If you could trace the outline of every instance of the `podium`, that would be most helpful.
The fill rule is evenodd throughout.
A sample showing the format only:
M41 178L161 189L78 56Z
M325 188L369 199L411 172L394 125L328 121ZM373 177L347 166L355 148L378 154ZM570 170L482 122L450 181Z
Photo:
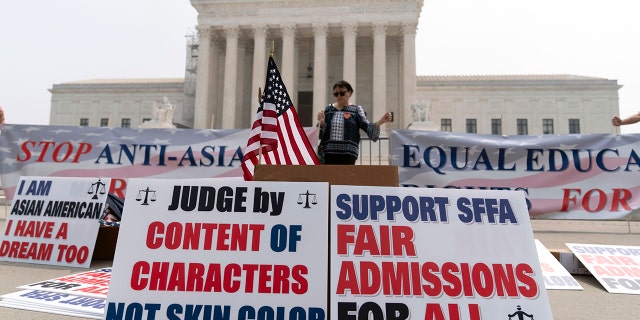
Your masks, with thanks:
M385 165L266 165L262 164L256 166L254 170L254 181L277 181L300 182L327 182L331 185L383 186L399 187L399 175L397 166Z

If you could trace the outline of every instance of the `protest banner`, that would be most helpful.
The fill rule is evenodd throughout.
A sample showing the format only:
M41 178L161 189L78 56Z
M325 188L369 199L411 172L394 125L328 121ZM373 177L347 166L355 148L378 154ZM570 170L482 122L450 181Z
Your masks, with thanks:
M237 177L241 179L243 175L241 164L245 147L250 134L250 129L211 130L207 129L153 129L25 125L6 124L2 128L0 163L1 180L7 198L11 201L19 176L110 177L113 181L107 191L121 198L125 196L127 179L144 177L160 179L209 178ZM309 140L314 147L318 143L318 127L304 128Z
M89 268L99 227L99 220L103 213L107 196L106 188L110 183L110 178L27 177L21 177L0 238L0 260L6 261L56 265Z
M391 145L393 163L399 167L400 185L406 187L498 190L519 190L525 192L529 213L533 217L551 219L600 219L617 220L622 219L635 210L640 208L640 157L637 151L640 146L640 135L582 134L571 135L511 136L488 135L430 131L395 130L392 134Z
M545 288L548 290L583 290L583 288L555 257L551 253L538 239L535 239L536 248L541 267Z
M331 248L330 303L331 319L421 319L456 320L503 319L518 316L539 319L553 319L544 285L523 192L472 190L343 186L332 185L331 190Z
M136 318L191 319L326 319L328 263L328 183L288 182L249 182L220 179L184 179L180 180L130 179L113 266L113 272L108 295L105 319L127 319L134 314Z
M634 294L640 294L640 247L636 246L623 246L611 245L589 244L567 243L568 248L572 251L575 256L600 283L609 293Z

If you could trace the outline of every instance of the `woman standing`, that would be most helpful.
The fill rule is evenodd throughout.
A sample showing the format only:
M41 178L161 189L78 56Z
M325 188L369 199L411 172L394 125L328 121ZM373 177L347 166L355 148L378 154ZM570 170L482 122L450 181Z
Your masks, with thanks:
M374 142L378 140L380 132L380 126L385 123L392 121L392 113L385 113L381 119L374 123L369 122L362 107L358 105L349 104L349 99L353 93L353 88L348 82L341 80L334 84L333 89L333 94L337 101L325 107L325 110L318 113L317 118L320 129L320 144L318 148L321 162L325 164L355 164L359 153L360 129L366 132L367 136Z

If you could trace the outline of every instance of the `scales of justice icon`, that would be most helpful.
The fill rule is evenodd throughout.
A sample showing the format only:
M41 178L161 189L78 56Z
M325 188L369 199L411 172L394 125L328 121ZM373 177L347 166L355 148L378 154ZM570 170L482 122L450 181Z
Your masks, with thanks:
M148 201L152 202L156 201L156 192L155 190L151 190L149 189L151 188L147 187L144 189L139 190L137 195L136 197L136 201L143 201L141 205L149 205ZM148 196L151 194L151 197Z
M302 208L310 208L310 197L311 199L311 204L316 205L317 203L317 201L316 194L310 193L307 189L306 193L300 193L297 202L298 204L302 204L305 203L304 207ZM303 196L305 196L305 200L303 200Z
M105 185L106 184L101 181L101 179L97 179L99 180L93 183L92 183L88 191L86 192L89 194L93 194L92 199L98 199L98 194L102 195L106 193Z

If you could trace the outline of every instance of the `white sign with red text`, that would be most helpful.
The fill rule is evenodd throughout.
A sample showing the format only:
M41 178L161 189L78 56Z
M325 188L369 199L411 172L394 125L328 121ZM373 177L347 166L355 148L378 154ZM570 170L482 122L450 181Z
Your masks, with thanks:
M50 279L29 284L18 286L19 289L34 290L65 294L77 296L81 296L102 299L106 299L109 288L112 269L107 267L64 276Z
M545 288L548 290L583 290L583 288L567 270L537 238L535 241L537 252L540 262Z
M330 301L331 319L388 319L487 320L525 317L539 319L553 319L542 276L523 192L500 191L344 186L331 187L331 270Z
M119 233L106 309L105 319L126 319L133 314L142 319L327 319L328 225L329 183L275 182L251 182L210 179L172 180L146 179L130 179Z
M0 239L0 260L5 261L71 266L89 268L99 228L99 220L103 213L107 196L106 187L110 186L110 178L31 177L27 176L19 179L16 189Z
M640 247L636 246L628 246L589 244L565 243L573 253L589 271L605 288L609 293L640 294Z

